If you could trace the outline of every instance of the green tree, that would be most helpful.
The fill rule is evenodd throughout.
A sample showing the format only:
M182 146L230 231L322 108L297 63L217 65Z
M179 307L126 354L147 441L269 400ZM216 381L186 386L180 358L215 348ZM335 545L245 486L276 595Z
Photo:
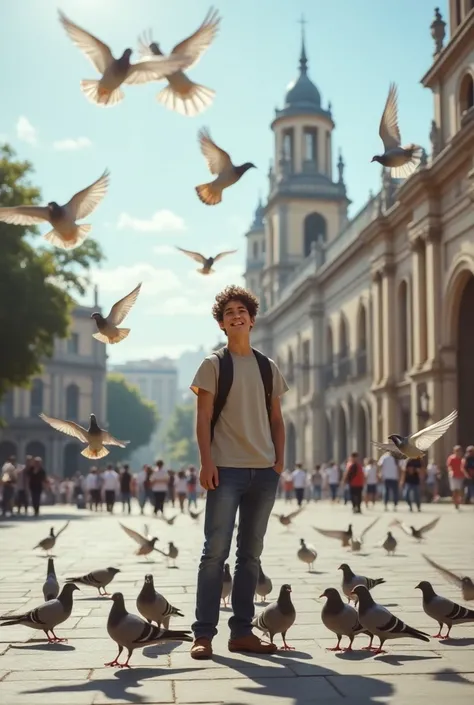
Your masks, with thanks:
M199 461L198 449L195 437L195 405L191 404L185 404L176 407L170 421L166 435L166 439L170 454L171 459L182 465L187 464L197 465Z
M107 376L107 415L110 433L118 439L131 441L125 449L114 448L114 456L119 460L129 457L132 452L138 448L147 445L157 428L159 418L157 409L154 403L143 398L138 388L128 383L122 375L113 374Z
M34 226L23 227L0 222L0 326L2 343L0 347L0 399L12 386L26 386L31 378L41 371L41 359L53 355L54 339L67 337L74 293L84 294L87 281L85 274L92 264L100 262L104 257L98 243L89 239L81 246L67 252L56 248L50 249L38 235L38 229ZM40 191L29 183L29 177L34 170L30 162L17 160L13 151L8 145L0 146L0 207L41 203Z

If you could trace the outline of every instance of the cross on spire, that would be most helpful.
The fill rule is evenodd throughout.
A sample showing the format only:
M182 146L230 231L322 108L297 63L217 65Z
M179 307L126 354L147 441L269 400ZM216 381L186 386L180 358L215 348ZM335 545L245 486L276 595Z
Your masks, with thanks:
M298 22L301 26L301 44L300 65L300 69L302 73L306 73L307 69L307 58L305 48L305 25L308 22L304 19L304 15L302 14L301 18Z

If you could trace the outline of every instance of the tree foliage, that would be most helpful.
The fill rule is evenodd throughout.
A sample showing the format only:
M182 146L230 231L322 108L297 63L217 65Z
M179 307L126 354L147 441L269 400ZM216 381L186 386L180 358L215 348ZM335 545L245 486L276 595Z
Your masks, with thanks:
M67 337L74 293L84 294L87 279L84 275L93 263L98 263L104 258L100 246L92 240L86 240L83 245L67 252L50 246L38 236L38 230L35 226L23 227L0 222L0 326L2 341L0 348L0 399L10 387L27 385L31 377L41 372L41 359L53 355L54 339ZM41 203L40 190L29 183L29 177L33 171L32 163L16 159L14 151L7 145L0 147L0 207Z
M182 465L187 464L197 465L199 461L198 449L195 437L195 404L184 404L176 407L170 421L166 437L171 459Z
M118 460L128 458L133 451L148 444L153 434L156 430L159 419L158 412L155 404L143 398L138 388L128 383L122 375L112 374L107 377L107 416L109 424L109 431L112 435L121 440L129 440L130 442L125 449L114 448L114 455Z

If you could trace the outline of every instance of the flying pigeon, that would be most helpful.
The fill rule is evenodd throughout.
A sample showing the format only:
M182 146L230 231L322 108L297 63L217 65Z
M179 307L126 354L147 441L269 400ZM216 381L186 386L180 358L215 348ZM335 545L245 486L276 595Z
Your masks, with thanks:
M90 424L88 430L73 421L63 420L47 416L43 413L39 413L39 417L53 428L67 435L74 437L83 443L87 443L87 447L80 453L85 457L91 459L99 459L108 455L110 451L103 446L110 445L125 448L130 441L122 441L117 439L107 432L99 427L94 414L90 414Z
M395 519L391 522L390 526L397 526L401 528L403 532L412 537L420 541L424 539L424 534L429 531L436 526L439 521L441 517L438 516L433 520L418 529L412 526L409 526L397 519Z
M224 251L218 254L214 257L210 257L206 258L201 254L197 252L187 250L183 248L177 247L178 251L179 250L204 266L197 269L198 272L204 275L207 275L215 272L212 268L213 264L223 257L227 255L233 254L237 252L237 250Z
M379 637L380 641L380 645L374 654L385 653L382 647L386 640L407 637L411 637L425 642L429 642L429 636L425 633L409 626L395 616L388 610L374 601L368 589L363 585L358 585L353 589L358 599L358 608L359 622L371 635ZM368 649L372 647L372 637Z
M269 637L272 644L275 634L282 633L283 645L282 650L292 650L294 647L289 646L286 641L286 633L294 623L296 618L296 614L294 606L291 599L291 585L285 584L281 587L278 599L269 605L252 620L252 626L257 628Z
M139 617L128 613L125 607L123 594L119 592L113 594L111 598L113 602L107 622L107 631L109 635L117 644L119 648L118 654L113 661L105 663L106 666L116 666L120 668L129 667L129 661L135 649L168 641L180 641L193 642L190 630L178 631L163 629L147 623ZM128 649L128 657L125 663L119 663L118 660L124 648Z
M363 544L364 538L370 529L379 521L379 517L375 518L362 532L358 538L351 537L350 543L352 552L357 552L361 550Z
M430 617L438 622L439 626L439 632L432 638L448 639L453 625L469 622L474 622L474 611L453 602L446 598L436 594L430 582L426 581L421 581L414 589L421 589L423 597L422 601L424 612ZM445 624L448 628L447 633L442 637L442 629Z
M130 332L130 328L118 328L130 311L136 301L141 289L141 283L139 283L135 289L114 304L106 318L97 312L91 313L91 318L95 321L98 331L91 336L103 343L115 344L120 342L128 336Z
M352 528L352 524L349 524L347 530L333 530L321 529L317 527L313 526L312 528L321 534L325 536L330 538L334 538L342 542L342 547L346 547L349 546L352 539L353 533Z
M165 77L169 84L157 96L157 100L166 107L183 115L191 117L198 115L211 105L215 95L215 91L192 81L180 70L179 70ZM190 36L175 46L171 52L170 57L185 55L190 58L191 62L187 68L194 67L213 41L219 28L220 18L217 11L211 7L200 27ZM163 56L158 44L154 42L150 32L139 39L139 50L142 57L147 58L151 56Z
M371 161L377 162L390 169L392 178L408 178L416 169L420 163L423 151L421 147L413 143L401 148L401 139L398 124L397 91L396 83L390 83L389 92L380 124L379 130L379 134L384 146L384 154L374 156Z
M54 599L58 596L59 592L59 586L56 575L55 571L54 562L53 558L49 557L48 560L47 572L46 579L42 587L44 598L46 601Z
M233 581L232 576L230 571L230 567L229 563L225 563L224 565L222 586L221 593L221 599L224 603L224 607L227 607L228 603L228 599L232 591Z
M369 590L373 589L377 585L385 583L385 579L381 578L373 579L368 577L355 575L347 563L342 563L338 569L343 571L342 588L344 593L348 599L349 602L356 599L354 595L354 587L358 585L364 585Z
M80 589L75 585L70 583L63 586L62 591L56 599L49 600L38 607L21 615L8 615L0 616L1 626L23 625L35 629L44 631L50 643L66 642L68 640L60 638L55 635L54 630L58 625L66 621L71 614L73 605L73 591Z
M198 520L200 515L204 512L204 509L198 510L200 511L194 512L193 510L189 509L189 514L193 520Z
M119 521L120 526L127 534L130 537L139 545L139 547L136 552L136 555L142 555L146 556L150 553L154 551L159 551L155 548L155 544L159 539L156 537L152 537L148 538L142 535L136 531L127 527L120 522ZM145 525L145 533L148 534L147 528Z
M333 588L327 588L320 596L320 598L326 597L327 599L322 609L321 616L322 621L326 628L333 632L337 635L338 639L336 646L326 649L329 651L352 651L352 644L354 639L357 634L364 633L372 636L362 626L359 621L357 611L349 604L344 604L337 589ZM348 636L350 640L349 646L345 648L340 647L341 639L343 635Z
M262 598L260 602L264 602L266 598L271 592L273 588L272 582L270 578L263 573L260 561L259 564L259 572L257 584L256 589L256 594Z
M57 539L60 535L69 525L70 521L68 521L56 535L54 531L54 527L51 527L49 536L40 541L33 549L41 548L49 554L52 549L55 545ZM49 568L49 562L48 564L48 570Z
M114 578L120 571L119 569L113 567L109 567L104 569L99 569L79 577L66 578L66 583L78 583L82 585L93 587L97 589L100 596L109 596L110 594L104 589Z
M300 560L308 565L308 571L312 570L314 562L317 557L317 552L312 546L307 546L304 539L300 539L300 547L297 552L297 556L299 560Z
M168 544L168 552L163 551L157 548L155 550L168 559L168 566L169 568L172 561L172 566L170 567L177 568L176 562L179 552L178 548L176 547L174 543L170 541Z
M86 188L78 192L63 206L54 201L49 202L47 206L25 205L0 208L0 221L16 225L28 226L46 222L54 227L43 236L44 239L56 247L64 249L73 249L82 243L90 231L92 226L88 224L77 225L76 221L88 217L96 208L107 193L109 182L109 173L107 169L96 181Z
M272 513L272 516L276 517L282 525L287 527L291 524L293 519L300 514L303 509L304 508L300 508L288 514L282 514Z
M462 592L462 596L465 601L470 601L474 600L474 582L470 577L466 576L462 577L457 575L438 564L427 556L422 554L423 558L444 577L450 582L460 588Z
M178 513L177 513L172 516L168 518L163 515L160 515L159 518L160 519L164 521L170 526L174 525L175 520L176 520L179 515Z
M200 200L207 205L216 205L222 201L222 193L224 189L229 187L237 182L243 175L247 171L251 168L256 168L253 163L247 162L239 166L234 166L228 153L217 146L212 139L208 130L204 128L199 131L198 135L202 153L206 161L211 174L217 175L215 180L211 182L197 186L195 189Z
M404 437L395 433L388 437L392 444L385 444L372 440L372 444L384 452L390 452L396 459L409 458L422 458L433 443L443 436L458 416L457 410L453 410L449 415L437 422L415 433Z
M165 630L169 628L170 618L174 616L184 617L184 615L180 610L169 603L164 596L155 591L153 576L150 574L146 574L143 586L137 598L136 605L139 612L149 623L156 622L158 627L164 626Z
M142 60L134 64L130 64L131 49L127 48L119 59L115 59L107 45L93 35L69 20L63 12L59 10L59 19L72 42L88 57L101 76L100 80L82 80L80 83L82 91L88 100L100 106L114 106L123 100L124 94L120 87L122 83L129 84L142 84L164 79L168 75L183 68L187 68L190 63L190 58L182 55L176 55L172 57L157 57L147 60Z
M397 543L397 541L390 531L388 531L387 534L386 538L382 544L382 546L386 551L388 555L394 555L396 549Z

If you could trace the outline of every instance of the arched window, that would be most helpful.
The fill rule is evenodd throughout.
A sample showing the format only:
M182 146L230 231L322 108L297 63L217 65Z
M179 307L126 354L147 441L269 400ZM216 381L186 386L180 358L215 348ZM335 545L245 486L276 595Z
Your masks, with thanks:
M69 384L66 390L66 418L70 420L79 420L79 387L75 384Z
M43 465L45 465L46 457L46 449L43 443L38 441L30 441L26 447L26 455L30 455L34 458L39 457L43 460Z
M409 316L409 298L408 285L406 280L403 280L399 287L398 301L399 315L399 339L400 361L400 371L402 374L408 371L411 362L410 357L409 328L410 323Z
M464 113L474 107L474 83L472 75L468 72L463 76L460 86L459 95L459 104L461 120Z
M312 242L321 244L321 245L325 243L327 234L327 226L325 218L318 213L311 213L304 219L304 256L307 257L311 252Z
M36 377L33 381L30 393L30 417L36 416L43 411L44 399L44 385L42 380Z
M63 477L72 477L80 470L81 448L80 443L70 442L64 447L63 454Z

